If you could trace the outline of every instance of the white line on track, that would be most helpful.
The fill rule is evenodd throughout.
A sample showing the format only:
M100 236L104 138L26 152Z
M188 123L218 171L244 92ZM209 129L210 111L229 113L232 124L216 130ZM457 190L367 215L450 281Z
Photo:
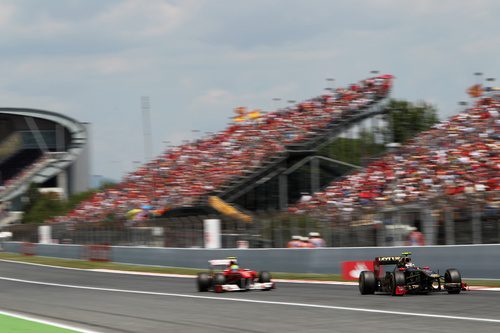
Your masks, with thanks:
M185 278L192 279L196 278L196 275L173 274L165 273L137 272L139 271L126 271L106 269L90 269L74 268L50 265L35 263L23 262L5 259L0 259L0 261L18 264L37 266L60 269L73 270L80 271L118 274L148 276L172 278ZM304 284L312 284L335 285L340 285L357 286L359 282L331 281L307 280L273 279L273 281L281 283ZM500 288L479 286L470 286L468 290L483 291L500 291ZM484 280L500 280L498 279L481 279ZM478 280L475 278L469 278L472 280Z
M91 269L91 271L96 272L115 274L123 274L132 275L147 276L166 277L183 278L187 278L192 279L196 278L196 275L169 274L167 273L150 273L146 272L126 271L115 270L103 269ZM301 280L279 279L275 279L271 279L275 282L286 283L309 284L339 285L348 285L357 286L358 282L329 281L309 280Z
M44 319L40 319L32 316L21 314L15 312L0 310L0 315L4 315L21 319L38 323L52 326L64 329L71 330L82 333L97 333L99 332L95 331L84 329L70 325L63 324L56 322Z
M421 317L470 321L496 323L500 323L500 319L481 318L475 317L456 316L432 314L407 312L362 308L338 306L314 304L287 302L257 300L208 296L204 296L184 294L167 293L144 291L120 289L107 288L61 284L11 278L4 277L0 277L0 280L39 285L67 288L90 290L124 293L160 296L166 296L183 298L204 299L230 302L253 303L275 305L312 308L327 309L350 311L370 313L386 314Z

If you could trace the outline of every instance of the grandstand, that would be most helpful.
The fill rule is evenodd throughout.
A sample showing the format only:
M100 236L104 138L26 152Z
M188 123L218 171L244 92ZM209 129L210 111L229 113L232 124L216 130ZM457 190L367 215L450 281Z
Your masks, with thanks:
M322 220L335 221L334 228L360 222L362 216L372 215L371 224L374 214L379 214L379 220L384 220L383 214L392 209L393 217L397 216L396 221L386 219L385 224L395 224L404 225L399 220L405 207L416 214L408 225L420 224L417 228L423 230L429 243L434 244L441 227L445 244L466 243L480 243L485 239L500 240L500 228L498 224L498 210L499 172L500 94L494 92L476 99L472 107L453 117L436 125L430 130L422 133L397 150L370 164L366 169L352 173L341 180L332 183L306 201L301 202L288 210L293 213L302 214ZM460 227L459 222L463 224L461 235L454 231Z
M114 187L98 193L91 199L82 203L66 216L56 218L50 222L99 222L112 215L118 218L125 218L128 212L139 207L150 207L154 210L206 205L208 197L217 196L231 203L237 203L250 210L285 208L294 197L288 196L291 192L283 182L268 195L252 202L248 199L249 195L255 196L256 185L278 183L277 179L283 179L295 164L308 162L322 143L327 142L346 129L368 117L377 115L385 111L382 106L391 90L392 76L386 75L369 78L346 88L339 88L332 94L322 95L281 110L241 119L222 131L196 141L170 149L125 177L122 182ZM340 175L335 168L330 167L330 180ZM317 177L313 182L318 190L321 185L321 178ZM314 159L313 164L318 167L318 160ZM338 161L325 161L338 165ZM265 206L258 205L259 199Z
M465 193L490 192L499 190L498 177L499 148L498 139L499 132L498 113L500 109L500 99L497 95L476 100L475 106L435 126L430 130L419 135L394 152L369 165L365 170L351 174L344 179L330 184L324 191L318 193L310 200L295 207L293 211L314 213L320 211L322 215L332 213L343 207L358 207L374 205L383 206L389 204L399 204L433 199L447 195L452 196Z
M334 94L321 95L274 112L240 118L222 131L187 144L172 148L124 177L122 182L95 195L79 205L67 215L51 219L56 239L89 242L136 244L138 238L130 237L129 231L140 232L141 244L162 244L166 246L203 246L203 218L216 216L223 221L224 247L233 247L237 240L248 240L251 247L284 247L292 235L320 231L328 246L364 246L403 245L410 230L422 231L427 244L467 244L500 241L500 226L498 220L498 145L500 98L498 91L491 90L475 100L472 107L424 132L402 145L392 145L390 151L363 168L320 155L318 151L342 136L353 137L352 132L360 132L367 123L372 125L388 113L387 102L393 78L387 75L367 79L349 87L337 89ZM146 236L157 227L164 231L161 236ZM32 166L48 163L42 154ZM112 220L116 222L117 230L107 230ZM14 136L7 135L6 142L18 142ZM148 220L152 216L161 216L165 219Z
M1 225L20 218L16 212L22 210L22 198L30 183L36 183L42 189L55 191L63 197L86 190L89 184L89 165L87 124L81 123L67 116L53 112L42 110L18 108L0 108L0 173L1 177L0 200L4 209L8 209L12 214L3 215Z

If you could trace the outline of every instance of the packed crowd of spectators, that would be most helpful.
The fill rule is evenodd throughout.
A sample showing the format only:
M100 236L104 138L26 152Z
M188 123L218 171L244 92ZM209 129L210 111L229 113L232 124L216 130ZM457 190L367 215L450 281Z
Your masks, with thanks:
M428 131L422 133L404 145L398 150L369 165L365 170L351 174L339 181L332 182L327 188L289 209L293 213L304 213L321 218L335 219L337 217L367 208L401 204L444 198L457 197L461 195L486 195L491 202L498 200L500 160L499 156L500 118L500 95L491 95L476 100L473 106L453 117L434 126Z
M224 130L208 137L167 150L160 156L126 176L120 184L96 194L89 200L83 202L66 216L54 218L51 222L63 222L74 221L97 222L112 214L118 217L126 216L127 212L135 208L144 207L159 209L193 205L199 198L215 192L233 179L262 166L272 157L285 152L287 145L302 142L310 138L345 115L363 111L365 107L388 95L392 84L392 76L385 75L366 79L347 88L339 88L331 93L314 98L284 109L263 114L258 118L232 124Z

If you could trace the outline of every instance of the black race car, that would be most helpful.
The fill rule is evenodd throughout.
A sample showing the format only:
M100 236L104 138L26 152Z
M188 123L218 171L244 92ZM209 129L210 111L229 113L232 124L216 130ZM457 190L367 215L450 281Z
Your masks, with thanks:
M420 293L424 294L432 292L442 291L446 291L450 294L458 294L463 290L467 290L467 285L462 281L460 272L454 268L447 269L443 276L433 271L428 267L418 267L413 264L411 258L411 252L403 252L401 256L394 256L376 257L374 261L374 271L362 271L359 277L359 291L364 295L379 292L389 293L393 295L404 295L408 293L416 294ZM382 271L381 266L390 266L394 265L393 269L384 273Z

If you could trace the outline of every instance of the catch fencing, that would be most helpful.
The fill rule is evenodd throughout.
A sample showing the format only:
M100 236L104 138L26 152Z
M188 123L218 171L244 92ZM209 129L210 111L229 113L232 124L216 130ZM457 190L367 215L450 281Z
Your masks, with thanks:
M414 229L420 231L426 245L495 244L500 243L500 210L493 199L477 196L458 197L452 201L442 199L411 204L386 205L382 208L368 206L350 210L340 210L335 214L302 215L279 212L256 212L251 223L218 215L182 217L135 222L60 224L52 225L52 242L63 244L98 244L128 246L146 246L188 248L204 248L204 240L203 219L221 219L221 248L234 248L246 243L251 248L285 248L294 235L307 236L311 232L319 232L326 243L326 247L351 247L416 245L409 240L410 232ZM26 242L38 242L38 225L19 225L8 228L13 234L12 240Z

